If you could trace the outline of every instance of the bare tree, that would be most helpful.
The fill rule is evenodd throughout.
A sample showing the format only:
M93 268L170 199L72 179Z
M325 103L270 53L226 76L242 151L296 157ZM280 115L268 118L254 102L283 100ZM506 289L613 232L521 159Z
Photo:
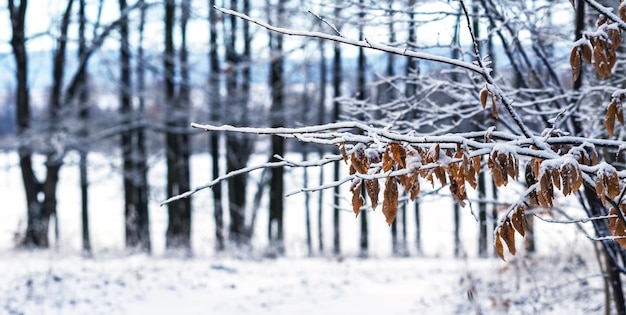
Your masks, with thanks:
M149 252L151 247L150 242L148 208L145 151L143 142L142 131L134 128L126 128L121 134L121 143L122 153L125 214L125 247L142 251ZM129 27L127 18L123 17L119 22L120 42L120 114L124 125L129 126L137 120L141 118L133 107L132 102L133 90L131 60L131 49L129 43ZM126 0L119 0L119 6L120 12L124 12L127 8ZM141 14L146 14L144 7Z
M80 160L79 164L80 172L81 206L82 247L84 253L91 255L91 247L89 227L88 188L88 151L84 146L79 149ZM89 101L88 76L87 66L80 75L82 83L79 89L78 96L78 109L79 117L82 129L78 132L80 137L85 138L88 136L88 123L90 106ZM87 22L85 14L85 0L80 0L79 5L79 40L78 59L84 58L87 49L86 36L86 26Z
M333 103L332 120L336 122L339 121L341 113L340 104L338 99L341 95L342 73L342 58L339 43L334 43L333 49L332 82L334 99ZM340 230L340 191L338 186L333 189L333 255L341 255ZM336 162L333 166L333 177L336 182L340 179L340 165ZM334 19L338 24L341 20L341 6L337 5L334 10ZM339 29L341 25L334 25Z
M244 63L244 57L237 49L238 44L241 39L238 35L240 30L236 18L229 18L229 28L224 28L225 52L225 61L227 68L225 75L227 94L231 106L225 107L227 122L234 124L246 124L248 120L248 100L246 96L249 90L249 80L249 70L244 78L242 68L250 69ZM231 178L228 182L230 223L229 228L229 240L238 246L248 244L248 232L246 228L246 213L248 177L243 175ZM247 135L226 134L226 141L227 155L226 153L227 172L246 167L252 151L252 142ZM238 8L239 1L231 0L230 5L233 9ZM247 39L243 39L244 47L248 45Z
M271 114L271 121L272 127L279 127L284 126L285 122L284 116L284 87L285 83L284 74L283 37L281 34L270 33L270 52L271 56L270 73L271 95L272 99ZM270 251L280 254L284 254L284 229L283 222L284 200L284 176L282 168L273 168L271 172L271 176L269 196L269 214L268 236L270 243ZM285 152L285 140L280 137L273 137L271 143L271 150L272 156L269 161L278 162L277 156L284 156ZM285 9L286 0L278 0L276 12L279 23L284 21Z
M218 54L218 46L217 17L216 12L213 8L215 5L215 0L209 0L209 63L210 67L209 80L210 101L211 115L210 120L215 122L220 121L221 108L222 108L221 96L219 92L220 88L220 68ZM213 197L214 217L216 229L215 233L216 239L216 251L223 251L225 248L224 225L222 202L222 185L217 185L212 189ZM220 165L219 160L220 156L219 143L220 135L216 132L211 134L210 139L210 149L212 160L212 176L216 178L220 176Z
M166 110L165 121L167 129L166 136L167 194L176 194L189 190L190 185L189 162L190 149L189 136L185 133L176 131L187 125L188 113L188 104L187 99L176 92L175 73L175 59L174 38L175 13L176 5L175 0L166 0L164 4L165 46L164 56L165 96L164 102ZM191 253L191 201L187 199L168 205L168 226L166 234L166 248L171 249L181 249L187 254ZM181 20L181 56L186 49L185 45L188 2L182 1ZM181 73L187 70L180 66Z

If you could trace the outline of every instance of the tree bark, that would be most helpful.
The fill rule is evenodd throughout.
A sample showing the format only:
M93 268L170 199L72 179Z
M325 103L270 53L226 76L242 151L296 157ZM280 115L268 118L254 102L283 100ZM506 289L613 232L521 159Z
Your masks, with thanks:
M268 234L270 247L270 251L281 255L285 252L284 243L283 217L284 205L284 172L283 168L273 168L271 171L272 177L270 182L269 211L269 219ZM279 127L284 126L284 86L285 82L284 73L283 35L279 34L270 34L271 63L270 68L271 98L272 96L271 115L272 127ZM281 137L273 137L271 143L272 156L269 161L277 162L276 156L284 156L285 150L285 140ZM286 0L278 0L277 15L278 21L282 22L284 18L284 7Z
M88 180L88 149L84 146L79 149L80 160L79 164L81 199L81 223L82 249L84 254L91 255L91 249L89 225ZM78 92L78 116L82 126L79 135L82 139L86 139L88 135L88 124L90 106L89 99L87 68L85 67L80 76L81 85ZM85 6L86 6L85 0L80 0L79 7L79 45L78 58L83 59L87 49L86 44L85 30L86 26Z
M320 52L320 61L319 94L318 115L318 119L317 123L320 125L325 123L326 108L325 110L326 103L327 83L327 70L324 40L319 39L318 43ZM323 220L324 198L324 192L318 192L318 219L317 223L318 233L317 237L318 239L318 248L320 253L324 253L324 239ZM325 181L324 167L319 167L319 185L322 185ZM321 158L324 154L324 149L320 146L318 150L318 157Z
M215 10L213 8L215 4L215 0L209 0L209 17L210 21L209 30L210 37L209 42L209 61L210 65L209 88L211 95L209 95L211 112L211 121L218 122L221 120L221 99L219 91L220 89L220 72L217 45L217 18ZM223 251L225 247L224 227L222 201L222 183L216 185L212 188L213 192L214 219L216 228L215 232L216 240L216 251ZM220 155L219 144L220 134L216 132L212 132L210 138L210 148L212 160L212 177L216 178L220 176L219 166L220 167L219 159Z
M28 137L30 129L30 97L28 87L28 59L25 44L25 15L27 7L27 1L20 1L19 6L16 7L13 0L8 0L8 7L10 14L12 29L12 33L11 44L16 66L15 74L17 83L16 88L16 111L17 129L18 137ZM19 148L18 152L20 156L20 165L27 202L27 227L24 242L26 246L39 247L48 247L47 230L47 221L43 217L43 208L38 195L42 190L42 185L35 176L32 165L32 149L27 141L23 141Z
M417 38L416 33L416 27L414 9L416 5L416 0L409 0L408 3L408 35L407 42L412 44L416 43ZM416 250L418 255L422 254L420 215L420 211L419 198L414 203L415 220L416 228ZM418 71L417 59L409 57L406 61L405 76L410 76ZM417 87L414 83L407 82L405 89L405 97L411 97L415 95Z
M186 96L176 95L175 84L175 60L173 38L175 6L175 0L165 0L165 41L164 62L165 84L166 124L168 129L166 135L167 193L170 197L189 190L190 186L189 169L189 143L188 134L176 132L176 129L182 129L187 127L188 105ZM168 204L168 225L166 233L166 248L182 250L187 255L191 255L191 198L185 198ZM183 1L181 6L183 11L181 15L181 61L185 63L186 47L186 29L188 1ZM181 81L185 78L186 65L181 64Z
M360 46L357 61L357 100L365 100L367 96L366 83L366 58L364 48ZM359 245L360 249L360 257L367 257L369 249L367 211L360 211L360 232L361 232ZM359 0L359 19L358 24L359 40L364 40L363 27L365 13L363 8L364 4L364 0ZM365 185L362 185L361 193L366 201L367 199L367 195L365 189Z
M226 42L226 60L228 67L226 74L227 93L230 106L226 107L227 119L231 125L247 125L248 121L247 114L247 94L249 90L250 70L244 71L240 68L244 61L245 53L250 54L249 43L244 42L244 55L239 54L236 48L239 37L237 35L239 30L237 25L238 17L230 16L229 21L230 29L224 29ZM229 226L229 240L238 246L246 245L248 241L248 231L246 227L246 212L248 179L247 175L239 175L228 180L230 225ZM227 133L226 138L227 156L227 173L246 167L252 150L252 143L247 135ZM231 10L237 10L238 0L231 0ZM242 23L242 29L249 28L248 23ZM241 84L238 79L240 73L242 77ZM248 65L244 65L244 70Z
M147 165L143 129L136 129L126 128L121 135L121 140L123 167L123 176L125 215L125 240L127 249L150 252L151 246L149 234L149 222L146 173ZM129 125L142 117L144 103L143 96L141 96L139 112L135 111L132 106L133 87L131 77L131 52L129 42L129 30L127 17L123 15L119 23L120 39L120 112L124 125ZM140 21L140 50L138 54L144 55L141 47L143 39L143 30L145 18L145 6L141 6ZM141 84L142 90L144 84L142 63L138 61L137 72L137 79ZM119 0L119 8L122 15L127 9L126 0Z
M334 99L333 104L333 122L339 121L340 117L340 104L337 99L341 96L342 75L342 62L341 49L338 43L333 44L333 82L333 95ZM339 187L333 187L333 255L341 255L340 226L340 192ZM340 170L340 166L339 162L333 163L333 175L334 181L338 181L341 177ZM340 26L338 23L341 18L341 6L337 5L334 11L335 25L339 30Z

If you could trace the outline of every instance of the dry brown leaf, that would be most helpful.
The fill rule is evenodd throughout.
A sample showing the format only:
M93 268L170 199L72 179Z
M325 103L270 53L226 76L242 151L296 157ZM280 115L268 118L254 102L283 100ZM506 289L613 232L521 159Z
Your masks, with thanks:
M433 172L437 178L438 178L441 185L443 187L447 185L447 178L445 169L443 166L439 166L435 168Z
M594 148L592 151L591 149L591 162L590 166L594 166L598 164L598 155Z
M464 190L464 186L461 184L460 186L457 182L457 181L452 178L450 180L450 184L449 188L454 200L462 207L466 207L465 206L464 198L465 200L466 198Z
M580 52L578 47L574 47L571 51L570 56L570 65L572 70L572 74L573 82L576 82L580 74L581 70L582 61Z
M352 201L353 213L354 211L356 218L359 215L361 207L363 207L364 203L364 201L361 195L361 191L362 181L358 178L352 185L351 189L350 189L352 193Z
M356 171L357 172L361 174L367 174L368 172L367 159L366 161L365 155L363 149L360 148L360 149L356 151L352 154L350 158L351 162L351 165Z
M416 180L411 187L410 191L409 192L411 201L415 201L415 200L419 194L420 190L420 185L419 180Z
M621 44L622 42L622 33L621 29L617 28L613 28L608 31L608 33L610 40L610 45L611 43L610 50L610 51L613 56Z
M561 190L561 183L559 171L555 168L551 168L549 172L551 176L553 185L556 186L557 189Z
M537 192L538 201L540 206L550 209L553 207L553 200L554 196L553 189L553 184L551 180L551 176L545 173L539 178L540 188Z
M480 172L481 166L481 157L479 156L474 156L473 158L473 162L472 164L474 168L474 172L477 174L481 173Z
M617 212L615 208L611 207L609 214L617 216L609 218L609 227L612 235L616 237L615 241L623 247L626 248L626 227L624 224L623 220L619 217ZM625 206L623 204L619 206L622 208ZM623 208L621 210L622 214L624 214Z
M579 46L580 48L582 58L587 64L591 64L592 60L591 59L592 55L592 51L590 46L587 44L586 44Z
M520 206L518 206L515 212L514 211L511 218L511 222L513 226L522 237L526 236L525 235L525 225L524 223L526 219L525 218L525 211L524 207Z
M527 187L534 185L537 181L535 177L534 173L532 169L532 162L531 164L530 162L526 164L525 177ZM531 191L528 197L531 204L532 205L536 205L538 204L537 195L536 191L534 190L532 191Z
M365 181L365 185L366 191L371 201L371 206L374 211L378 204L378 197L380 190L378 179L366 179Z
M603 81L607 76L606 69L608 65L608 61L606 56L604 53L605 49L604 42L600 40L596 40L594 45L593 54L593 65L596 71Z
M595 188L597 196L600 197L601 200L603 204L606 204L606 200L604 192L605 192L604 179L604 178L599 176L596 182L596 184Z
M390 227L396 217L398 202L398 194L397 179L394 177L388 177L386 180L384 194L383 192L384 197L382 209L383 214L385 217L387 223Z
M515 240L514 235L514 231L510 222L511 221L508 217L503 223L501 227L501 234L507 246L510 253L514 256L516 253Z
M504 252L503 245L501 241L500 234L499 232L496 232L495 237L495 246L496 252L500 258L504 261L506 261L504 257Z
M621 20L625 22L626 22L626 6L620 6L619 8L619 12Z
M389 145L391 149L392 156L396 163L397 163L398 167L397 169L401 169L405 168L406 152L406 150L401 145L394 143L393 143Z
M614 100L608 105L605 120L605 126L606 126L609 137L613 137L614 131L615 122L615 118L617 110L617 104Z
M616 171L612 171L606 179L606 183L607 193L608 196L613 199L619 195L621 191L619 183L619 179L618 175Z
M488 92L487 88L485 86L480 92L480 101L483 109L487 108L486 107L487 99L489 93Z
M507 175L514 179L517 180L519 175L519 164L514 154L510 153L509 152L507 163L506 165L507 169Z
M384 154L383 153L382 166L384 172L388 172L388 171L392 170L392 169L394 165L394 161L392 157L391 150L390 146L387 146L387 147Z
M344 142L340 142L342 143L339 143L339 147L341 155L342 155L343 159L346 164L348 163L348 158L345 147L345 143Z
M492 117L497 120L498 118L497 100L497 96L496 94L492 94Z

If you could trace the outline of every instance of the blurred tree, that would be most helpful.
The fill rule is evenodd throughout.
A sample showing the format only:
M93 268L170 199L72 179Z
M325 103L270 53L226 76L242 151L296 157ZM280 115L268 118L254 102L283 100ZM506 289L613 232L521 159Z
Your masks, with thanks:
M85 254L91 255L91 247L89 227L88 188L88 151L86 146L80 146L79 151L80 159L79 163L81 198L81 212L82 244L82 249ZM79 133L79 137L86 139L89 132L88 124L90 105L88 83L88 72L86 66L83 71L79 74L80 87L78 89L78 115L81 126ZM86 34L85 35L87 20L85 14L85 0L80 0L78 17L79 21L79 41L78 58L83 60L87 51ZM102 5L102 1L100 1L100 6Z
M357 78L356 87L357 91L356 96L357 101L365 102L368 96L366 82L366 59L365 52L363 47L359 47L357 62ZM359 250L360 248L359 257L367 257L369 253L369 239L368 230L367 211L362 211L360 214L360 231ZM364 0L359 0L358 10L359 10L357 23L359 40L364 40L364 35L365 15ZM365 187L367 185L361 185L361 193L364 197L366 196ZM356 110L359 114L361 111L361 107Z
M125 242L127 248L147 252L151 250L149 227L147 175L145 148L143 141L143 130L138 127L133 126L142 119L140 111L134 110L132 105L133 91L131 60L131 48L129 44L129 27L127 17L123 17L119 22L120 42L120 105L119 109L124 127L121 133L121 140L123 171L125 228ZM142 36L145 11L145 7L141 6L140 36ZM124 12L127 8L126 0L118 0L120 12ZM139 74L143 69L137 69Z
M285 125L284 100L284 87L285 83L284 72L283 35L270 32L269 37L270 56L271 60L269 81L271 86L271 95L272 103L270 111L271 113L270 119L272 127L280 127ZM284 173L283 168L272 168L271 175L269 198L269 216L268 235L270 247L270 252L274 252L280 255L284 254L284 231L283 222L284 200ZM285 140L281 137L273 137L271 143L271 156L270 161L278 161L277 156L284 156L285 152ZM288 0L278 0L276 11L276 20L279 25L284 25L285 17L285 5Z
M225 74L227 97L229 105L225 107L225 122L236 125L248 125L249 117L248 100L250 73L249 66L244 58L249 58L249 38L245 38L249 34L244 34L244 39L238 36L242 30L238 28L237 17L228 17L228 28L224 27L225 53ZM248 178L245 174L228 179L230 225L229 223L229 240L238 246L248 244L248 232L246 228L246 209L248 190ZM226 134L226 167L228 172L246 167L253 149L253 143L248 135ZM231 10L238 10L239 0L230 0L230 6ZM244 46L244 54L240 53L236 47Z
M341 95L342 75L342 58L340 44L336 42L333 45L333 54L332 77L333 95L334 99L333 104L332 119L333 123L339 121L341 113L340 103L338 99ZM333 255L341 255L340 215L340 192L339 187L333 187ZM336 30L341 30L341 13L342 9L341 4L342 0L337 0L334 12L334 18ZM337 182L340 178L340 163L333 163L333 179Z
M213 8L215 5L215 0L209 0L209 91L210 121L217 122L221 121L222 108L222 104L220 92L220 68L218 52L218 34L217 30L218 18L216 12ZM221 183L212 187L213 195L214 218L215 222L216 250L222 252L225 248L224 225L222 201L222 186ZM220 152L219 148L220 136L219 132L212 132L210 138L210 152L212 160L212 175L215 179L220 176Z
M165 0L164 5L164 27L165 43L163 72L165 77L165 100L166 148L167 182L167 195L174 195L190 190L190 181L189 164L190 150L189 135L183 130L188 126L189 110L189 102L186 88L176 90L176 76L174 40L175 13L176 5L175 0ZM191 201L189 197L172 203L168 204L168 225L166 233L166 248L171 249L183 250L185 254L191 254ZM189 0L182 0L181 5L180 30L181 47L179 52L181 64L179 66L181 81L185 80L187 70L186 63L186 30L189 13ZM180 82L184 85L189 82Z

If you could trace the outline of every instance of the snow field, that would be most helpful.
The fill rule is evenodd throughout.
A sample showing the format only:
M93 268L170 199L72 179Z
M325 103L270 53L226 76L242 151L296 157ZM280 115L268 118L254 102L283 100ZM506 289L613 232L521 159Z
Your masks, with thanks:
M158 158L151 159L151 234L154 256L127 255L123 249L122 187L118 160L91 153L90 186L90 225L95 258L88 259L80 257L80 208L77 157L69 155L61 172L59 199L60 240L53 250L28 252L13 249L13 235L25 228L24 198L16 153L0 154L0 197L3 201L0 213L0 314L331 314L471 314L478 307L486 314L588 314L602 312L603 295L601 278L590 242L575 231L575 226L549 224L536 220L538 257L529 259L507 257L508 262L476 258L478 226L468 208L461 210L461 230L466 259L453 259L453 242L452 205L448 198L427 196L421 208L422 233L424 258L415 257L413 206L409 207L407 215L410 258L391 258L391 236L380 209L368 213L370 226L370 259L356 259L358 252L359 225L348 203L348 187L341 187L345 196L341 218L343 259L330 258L332 215L329 204L332 200L332 191L323 192L328 209L323 213L326 253L317 254L317 194L310 195L315 258L306 258L303 193L286 198L285 231L287 257L276 260L262 258L266 244L266 197L261 202L253 244L256 254L243 255L248 259L235 259L231 254L217 255L214 251L214 225L210 190L199 192L193 198L193 245L195 257L189 260L164 256L164 237L167 221L166 208L157 206L164 198L164 164ZM192 162L193 186L210 181L210 158L206 155L194 155ZM302 169L294 169L286 171L287 193L302 186ZM500 200L515 200L515 186L499 195ZM309 169L310 186L317 185L318 175L316 169ZM256 172L250 181L253 193L260 172ZM256 155L251 163L265 163L266 157ZM324 170L327 180L332 179L332 166ZM574 205L576 200L567 200L562 206Z

